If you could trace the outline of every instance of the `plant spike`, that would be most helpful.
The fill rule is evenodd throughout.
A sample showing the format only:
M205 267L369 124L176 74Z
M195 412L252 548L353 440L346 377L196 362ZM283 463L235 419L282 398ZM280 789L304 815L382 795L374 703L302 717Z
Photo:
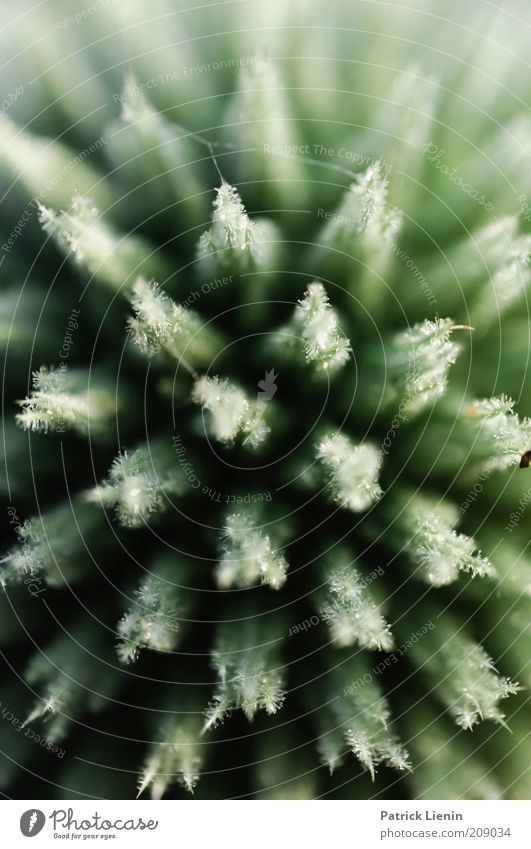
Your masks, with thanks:
M244 444L256 449L270 433L270 427L266 422L267 400L252 400L238 387L225 378L203 376L196 380L192 393L192 400L208 412L208 429L214 438L225 444L232 444L238 436Z
M531 446L531 419L525 418L521 420L514 410L514 402L506 396L476 401L466 408L466 413L477 429L479 442L485 453L489 453L488 465L490 469L506 469L513 466L519 466L523 468L529 465L527 456Z
M388 359L389 381L393 391L393 399L401 400L405 412L414 415L443 396L447 386L449 368L456 360L460 349L458 344L451 340L450 335L457 327L449 318L445 319L427 320L395 336L391 344Z
M355 445L346 437L339 433L329 433L317 445L317 459L324 469L326 476L325 488L333 500L342 507L356 513L367 509L381 497L382 491L378 481L378 477L381 465L381 456L375 447L370 444Z
M295 336L294 342L303 349L305 360L319 372L333 373L341 368L351 358L351 347L350 342L343 334L339 328L338 315L330 304L323 284L316 280L308 285L305 295L296 308L292 319L286 331Z
M273 716L282 706L285 696L283 671L279 652L282 632L277 621L272 618L271 614L259 616L253 611L234 627L234 623L226 622L219 625L217 638L211 657L212 666L217 671L218 681L215 691L205 715L205 731L221 722L236 709L241 709L250 722L260 709Z
M183 585L191 576L191 568L177 560L174 555L167 555L157 560L152 568L148 569L135 590L130 606L117 625L118 640L116 649L120 662L127 665L137 660L141 650L145 648L159 652L174 652L182 636L183 627L190 612L192 602L191 593Z
M404 541L404 548L415 569L415 576L436 587L444 586L457 580L461 571L473 576L495 578L497 574L496 570L489 560L477 552L477 545L473 538L456 532L455 528L459 521L460 515L459 509L449 502L436 499L420 494L410 495L399 520L400 528L400 538Z
M223 552L216 570L218 586L222 589L228 589L234 586L242 588L251 587L260 582L278 590L285 584L288 564L285 558L275 543L275 529L271 538L268 525L263 526L260 520L260 512L255 510L242 513L228 513L223 530Z
M57 431L61 433L71 429L82 435L98 436L105 433L116 414L116 395L105 379L80 369L68 369L65 364L58 367L42 367L33 374L33 393L18 403L22 410L15 418L24 429L39 432Z
M157 742L151 744L139 777L137 798L149 788L151 798L155 800L161 799L173 783L177 782L192 795L198 783L203 762L205 745L201 740L201 732L202 720L201 713L198 708L196 711L188 711L168 717L162 723ZM188 706L189 700L184 699L185 706Z
M377 765L384 764L401 771L410 769L409 756L389 726L390 716L389 706L364 657L360 653L347 658L330 670L325 679L325 691L329 700L318 710L317 719L320 731L318 750L321 760L328 768L331 775L343 762L344 756L348 751L352 752L364 768L368 770L374 781Z
M222 348L222 337L216 329L203 321L195 311L175 303L156 283L147 281L140 276L132 287L130 299L134 314L127 323L133 343L146 355L152 357L164 352L170 359L182 364L188 370L208 366Z
M137 235L121 235L115 232L102 218L98 210L87 197L75 195L68 211L57 212L43 205L39 207L39 219L45 232L52 237L61 251L87 269L95 278L116 291L129 288L138 275L146 273L164 281L169 277L169 268L154 248Z
M183 495L187 487L185 478L171 445L160 439L138 447L129 452L125 450L115 458L106 479L103 483L86 493L86 498L91 502L100 504L104 507L114 507L118 521L123 527L140 528L152 518L168 508L171 497Z
M72 722L78 722L85 713L92 713L102 709L107 701L112 700L121 682L110 663L94 650L96 643L95 627L83 630L73 626L66 635L62 633L52 644L39 651L31 658L25 677L28 684L32 687L38 684L45 689L24 722L24 727L40 719L46 722L46 739L54 744L63 740Z
M520 687L509 679L498 674L492 660L482 646L469 637L465 630L446 611L438 615L425 600L422 611L431 614L431 621L435 622L435 628L428 630L424 636L413 643L409 651L414 662L423 672L439 701L443 703L456 724L463 729L471 729L481 721L490 720L503 725L505 718L498 703L518 691ZM407 624L413 625L413 619L409 616L400 621L401 635L406 635Z
M357 177L345 194L341 203L322 232L319 242L335 250L352 254L355 244L371 254L380 253L395 242L401 226L401 215L389 205L387 198L388 190L388 181L384 165L377 160Z
M394 642L389 626L382 615L380 607L374 600L360 571L349 561L348 552L336 547L326 560L322 574L327 580L320 592L314 595L314 603L322 620L326 622L333 642L338 648L355 645L371 650L389 651L393 648Z
M216 197L213 204L214 210L211 227L200 237L198 248L198 255L201 269L208 275L225 268L241 273L267 269L271 266L275 252L276 228L267 220L251 220L235 187L224 181L216 191Z
M77 498L70 502L58 505L16 527L18 544L9 550L6 556L0 560L0 584L3 588L24 583L31 595L37 596L46 589L42 586L43 579L48 587L63 587L90 575L93 565L92 557L103 529L101 513Z

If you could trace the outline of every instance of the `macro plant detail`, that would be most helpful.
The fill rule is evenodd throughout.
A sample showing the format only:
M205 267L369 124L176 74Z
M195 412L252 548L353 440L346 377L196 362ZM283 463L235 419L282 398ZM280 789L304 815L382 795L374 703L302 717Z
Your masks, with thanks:
M233 798L528 799L531 575L525 507L531 451L528 290L531 231L522 199L531 197L527 35L503 9L445 6L445 16L396 3L332 2L333 23L320 3L213 3L206 12L161 0L155 12L145 0L110 4L79 21L64 0L5 12L7 90L21 92L0 115L1 250L0 335L4 365L1 493L6 507L0 572L3 679L0 704L21 721L0 723L0 790L21 798ZM512 44L509 57L496 34Z

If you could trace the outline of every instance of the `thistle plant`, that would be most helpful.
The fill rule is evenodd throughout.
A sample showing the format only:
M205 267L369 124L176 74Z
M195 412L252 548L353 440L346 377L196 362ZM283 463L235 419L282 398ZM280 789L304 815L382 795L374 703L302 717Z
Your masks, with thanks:
M60 0L16 9L3 5L5 92L22 92L0 116L1 247L0 338L4 364L1 492L6 507L0 568L1 707L20 721L0 723L0 789L15 798L343 798L528 798L531 576L528 540L531 479L531 403L528 391L531 186L527 7L516 1L507 12L487 4L412 7L399 3L215 3L195 10L169 0L102 4L93 15Z

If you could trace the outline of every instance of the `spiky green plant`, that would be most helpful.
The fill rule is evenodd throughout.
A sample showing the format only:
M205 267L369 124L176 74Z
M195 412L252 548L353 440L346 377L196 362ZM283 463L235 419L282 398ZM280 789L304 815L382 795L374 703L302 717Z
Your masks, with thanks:
M531 565L528 547L531 445L528 312L531 194L528 42L529 10L522 0L506 11L485 3L279 2L220 2L195 8L170 1L2 3L3 100L0 129L3 434L4 555L0 567L3 658L0 788L18 798L173 796L285 798L529 798L529 728Z

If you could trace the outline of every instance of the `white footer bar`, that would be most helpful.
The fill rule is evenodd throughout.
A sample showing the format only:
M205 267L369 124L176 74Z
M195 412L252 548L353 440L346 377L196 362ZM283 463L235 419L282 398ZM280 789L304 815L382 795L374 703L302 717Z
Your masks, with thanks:
M481 849L529 849L531 845L530 803L526 801L463 802L441 801L420 802L332 801L294 802L242 801L160 801L6 801L2 802L2 845L7 847L32 846L36 848L75 844L86 845L164 849L168 847L228 849L314 849L344 849L372 849L376 847L439 848L469 846Z

